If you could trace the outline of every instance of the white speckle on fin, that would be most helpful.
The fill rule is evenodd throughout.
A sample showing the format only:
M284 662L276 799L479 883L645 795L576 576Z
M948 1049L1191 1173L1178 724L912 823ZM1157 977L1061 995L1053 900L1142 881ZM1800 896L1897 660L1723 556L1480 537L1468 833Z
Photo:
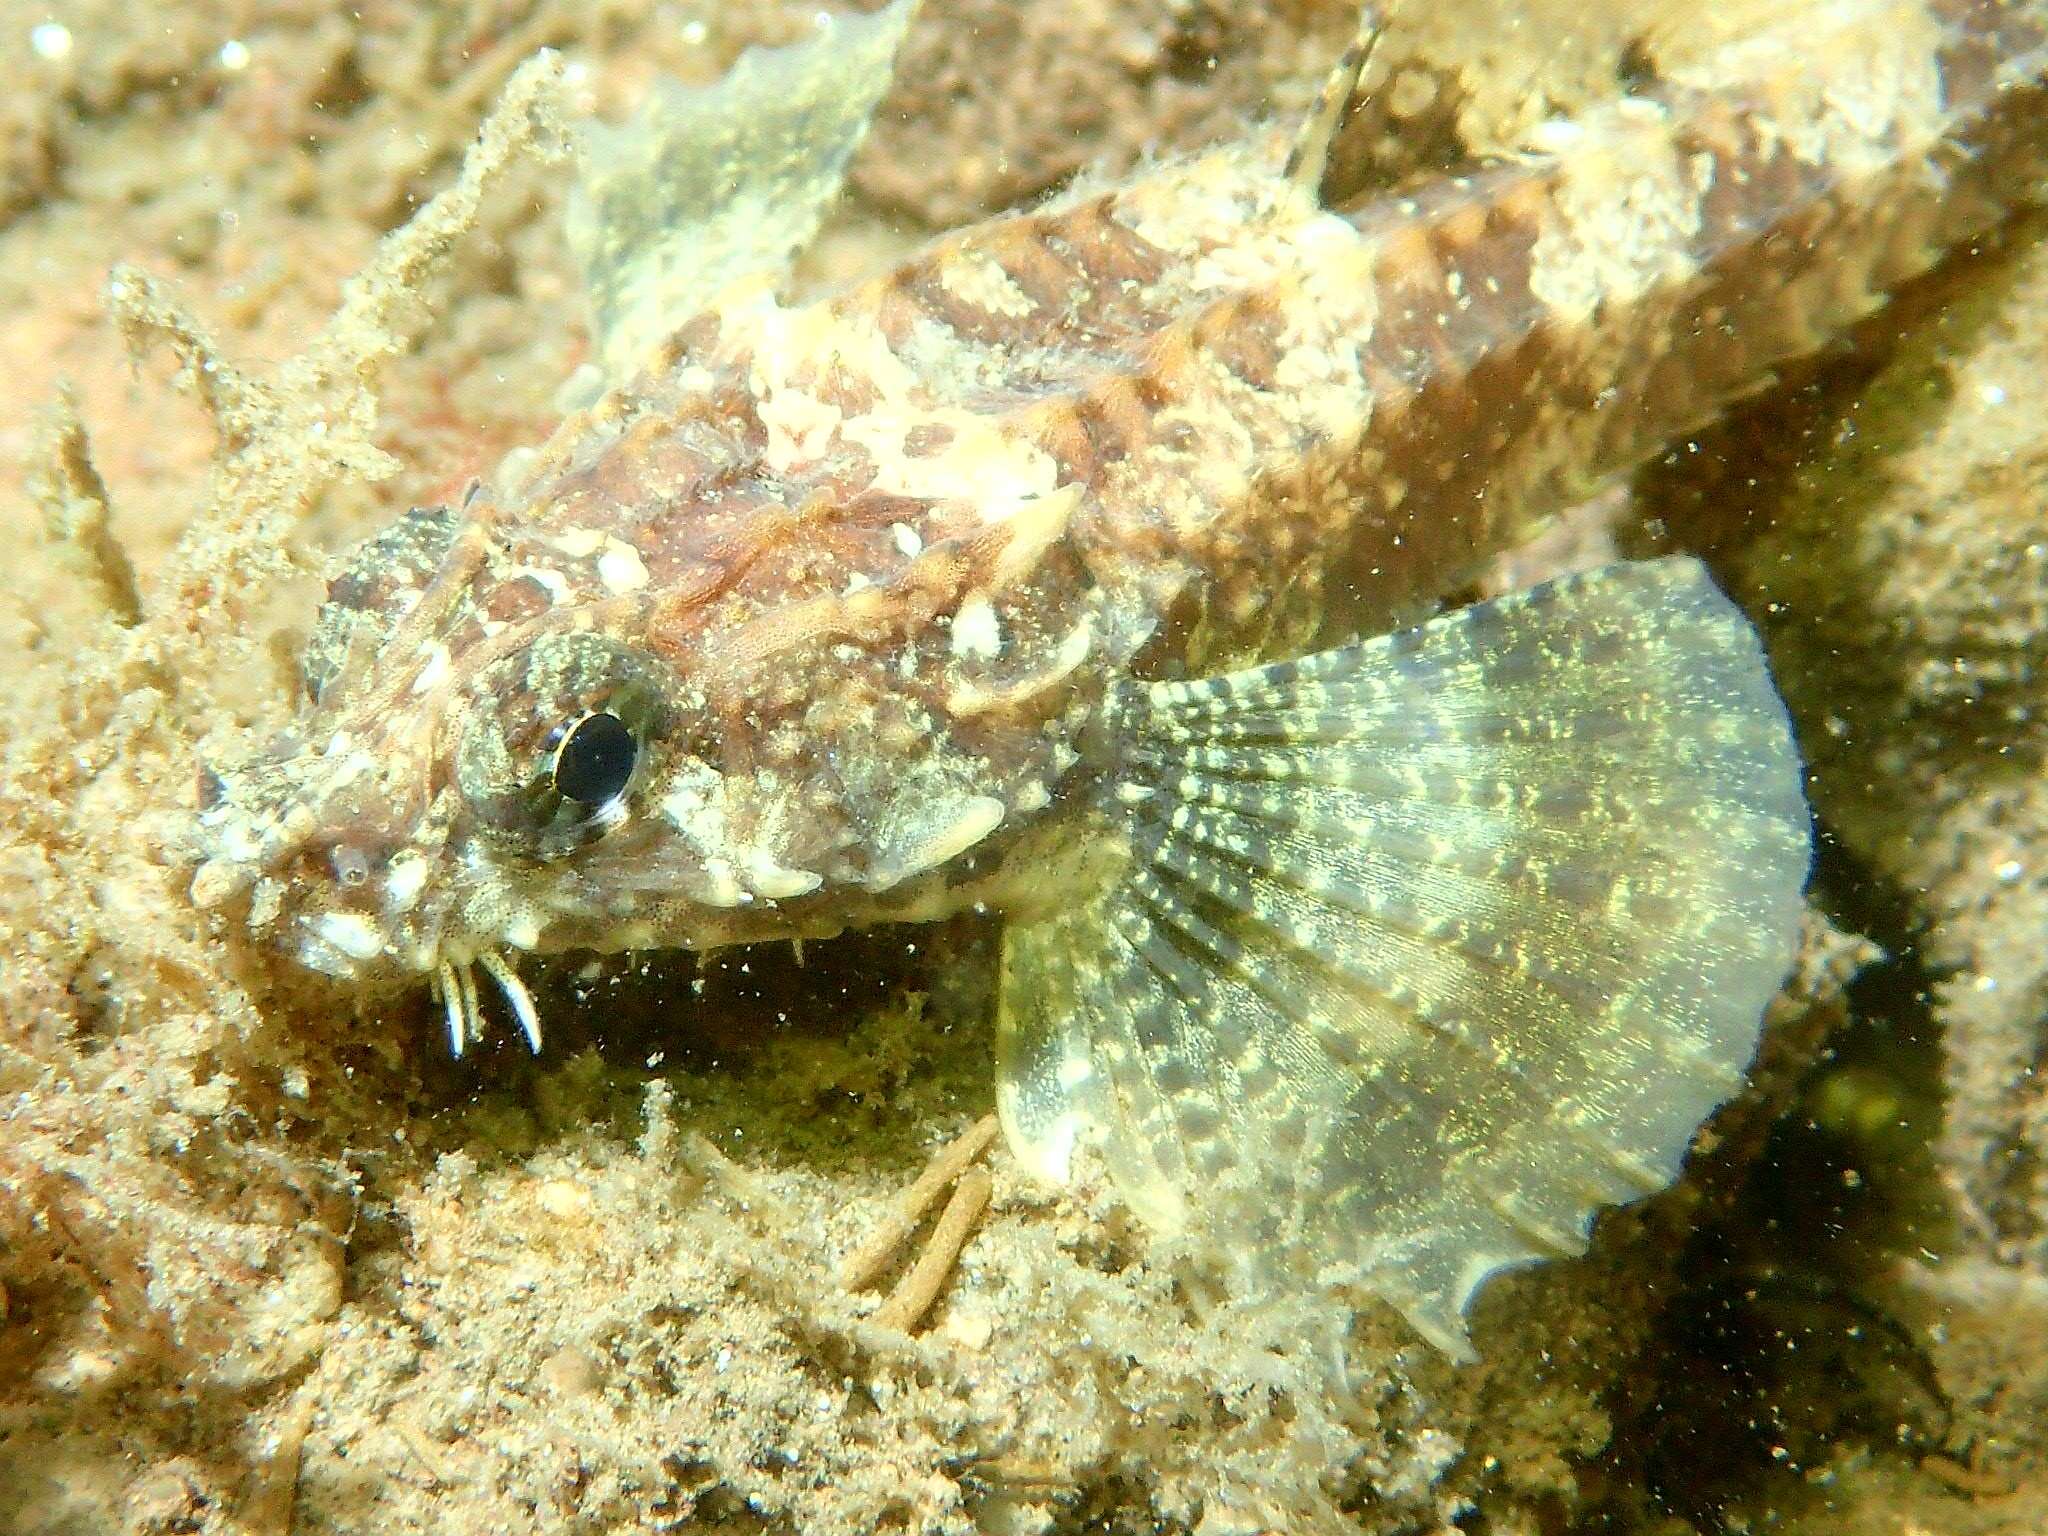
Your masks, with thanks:
M811 237L842 186L848 163L892 77L893 62L916 0L899 0L871 16L822 16L816 36L785 48L748 50L717 84L697 89L662 80L630 123L616 129L595 125L586 130L579 181L568 214L568 236L591 295L599 353L612 377L624 375L725 285L748 274L780 270Z
M1177 1204L1249 1287L1354 1284L1381 1294L1447 1354L1471 1358L1462 1317L1476 1290L1501 1268L1582 1252L1598 1207L1638 1198L1671 1182L1700 1123L1737 1085L1797 944L1810 842L1798 753L1754 632L1694 560L1668 560L1595 571L1439 618L1417 629L1262 669L1132 690L1120 721L1126 777L1103 794L1101 814L1123 862L1051 916L1007 928L998 1051L1004 1124L1026 1168L1061 1170L1076 1139L1095 1143L1134 1211L1171 1226Z

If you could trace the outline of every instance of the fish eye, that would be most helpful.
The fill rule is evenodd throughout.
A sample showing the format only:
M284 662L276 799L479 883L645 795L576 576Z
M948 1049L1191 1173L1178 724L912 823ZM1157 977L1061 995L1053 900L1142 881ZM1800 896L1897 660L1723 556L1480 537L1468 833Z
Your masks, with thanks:
M607 636L579 632L544 636L482 669L471 688L471 704L456 742L455 781L477 832L513 857L549 861L566 858L632 824L631 797L658 780L662 766L679 748L679 679L658 659Z
M621 797L628 786L639 757L639 744L630 727L614 713L595 710L568 724L556 748L551 769L554 790L566 799L588 808L600 808Z

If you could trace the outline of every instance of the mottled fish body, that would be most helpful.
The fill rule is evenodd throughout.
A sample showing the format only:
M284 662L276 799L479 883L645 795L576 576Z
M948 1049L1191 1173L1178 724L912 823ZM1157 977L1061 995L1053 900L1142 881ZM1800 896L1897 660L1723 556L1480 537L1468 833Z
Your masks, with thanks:
M1866 313L1883 294L2042 189L2048 3L1841 0L1634 95L1541 130L1522 154L1395 195L1331 207L1289 135L1262 135L946 236L876 278L814 303L787 303L774 281L844 174L908 12L901 4L808 47L752 56L719 91L676 94L595 148L578 226L613 384L504 485L469 508L420 510L351 557L309 652L304 752L228 775L208 812L201 899L248 891L253 927L337 976L437 976L458 1049L476 1026L475 963L497 978L535 1043L540 1023L507 955L800 938L984 904L1007 915L998 1096L1014 1153L1053 1179L1091 1146L1138 1209L1164 1227L1200 1220L1253 1282L1364 1284L1455 1353L1472 1291L1502 1265L1582 1250L1595 1209L1666 1185L1700 1121L1738 1085L1795 942L1809 844L1796 750L1752 631L1690 560L1613 567L1400 629L1602 478L1638 462Z

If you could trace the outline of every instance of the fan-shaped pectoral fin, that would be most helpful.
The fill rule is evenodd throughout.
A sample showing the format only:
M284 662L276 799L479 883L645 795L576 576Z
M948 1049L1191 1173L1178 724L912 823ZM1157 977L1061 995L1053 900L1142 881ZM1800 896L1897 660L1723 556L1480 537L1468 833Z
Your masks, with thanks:
M1062 1179L1083 1139L1100 1146L1114 1179L1144 1216L1206 1233L1252 1285L1358 1283L1387 1297L1432 1342L1462 1358L1467 1304L1499 1268L1582 1251L1598 1208L1649 1194L1674 1179L1695 1129L1739 1084L1796 943L1810 837L1797 750L1753 630L1694 561L1670 560L1594 571L1338 651L1227 676L1134 689L1120 707L1121 777L1102 812L1116 869L1088 898L1006 937L999 1096L1010 1143L1029 1169Z

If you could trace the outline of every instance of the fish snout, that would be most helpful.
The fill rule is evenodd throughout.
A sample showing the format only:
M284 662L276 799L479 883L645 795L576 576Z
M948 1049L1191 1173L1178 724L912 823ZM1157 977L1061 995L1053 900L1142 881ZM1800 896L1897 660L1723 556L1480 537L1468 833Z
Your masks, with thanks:
M214 909L246 895L250 930L275 941L307 965L332 975L359 976L419 947L418 916L429 882L433 854L418 845L418 819L409 800L359 765L300 757L229 770L202 767L194 844L198 859L190 890L196 904Z

